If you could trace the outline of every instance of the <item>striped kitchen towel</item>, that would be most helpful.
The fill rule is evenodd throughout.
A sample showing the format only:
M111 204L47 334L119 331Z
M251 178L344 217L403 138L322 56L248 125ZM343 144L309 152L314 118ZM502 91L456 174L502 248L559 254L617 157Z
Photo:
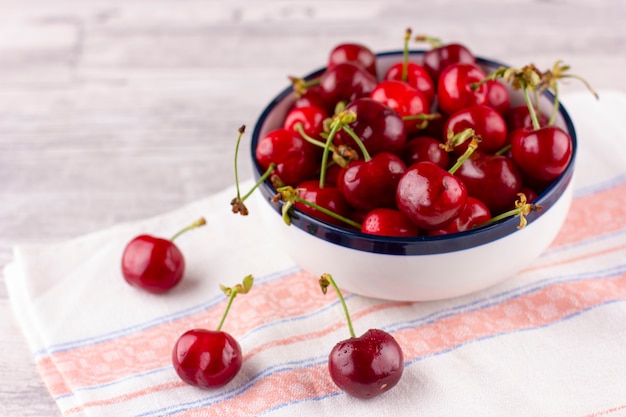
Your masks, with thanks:
M481 292L444 301L414 303L385 301L345 294L357 334L376 327L391 332L405 350L405 370L399 385L383 395L367 401L347 397L331 382L327 368L328 353L335 343L349 335L336 295L321 295L316 278L302 271L281 253L260 226L254 212L247 219L230 213L231 189L150 220L126 224L60 244L16 246L14 260L4 272L15 316L28 341L44 381L64 416L78 417L235 416L523 416L626 416L626 145L626 94L605 91L598 102L585 92L562 98L577 127L580 143L575 198L564 227L550 248L518 275L497 286ZM222 389L204 390L185 385L170 365L173 344L184 331L193 328L215 328L227 302L218 284L233 285L250 273L257 279L251 292L236 299L223 328L237 338L244 352L244 364L238 376ZM141 233L168 236L201 215L209 223L176 241L188 260L185 279L170 294L155 296L128 286L120 276L120 256L127 241Z

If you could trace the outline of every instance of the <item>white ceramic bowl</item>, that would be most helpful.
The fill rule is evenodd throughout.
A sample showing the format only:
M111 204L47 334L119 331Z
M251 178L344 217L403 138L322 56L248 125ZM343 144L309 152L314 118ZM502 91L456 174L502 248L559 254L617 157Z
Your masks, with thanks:
M284 252L303 269L315 275L330 273L344 290L373 298L408 301L423 301L450 298L485 289L511 277L529 264L549 246L562 226L572 201L574 168L577 148L577 140L573 124L565 109L561 105L556 124L568 132L573 140L573 157L565 172L539 196L536 202L543 209L529 214L526 228L518 229L519 219L515 217L466 232L442 236L406 238L373 236L326 223L294 209L291 227L285 224L281 216L281 204L269 201L275 193L270 183L265 181L256 197L256 205L268 230L268 235L275 239ZM263 172L254 159L256 144L268 132L280 126L293 100L292 89L288 87L272 100L260 117L252 134L251 147L254 174L257 180ZM402 58L402 51L378 54L378 72L382 75L388 67ZM554 96L547 92L541 96L540 107L548 114L554 102ZM478 58L478 63L488 72L500 67L500 63ZM521 93L512 91L512 105L523 104ZM411 60L421 63L422 51L411 51ZM308 78L321 74L321 70L311 74Z

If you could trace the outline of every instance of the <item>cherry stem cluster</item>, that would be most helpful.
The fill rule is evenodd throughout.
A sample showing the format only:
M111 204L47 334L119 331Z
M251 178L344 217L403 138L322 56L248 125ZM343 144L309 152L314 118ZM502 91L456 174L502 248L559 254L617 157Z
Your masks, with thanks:
M527 224L526 216L535 211L541 210L542 206L530 203L527 202L527 196L523 193L517 193L519 198L515 203L515 208L506 212L500 214L492 218L482 225L486 225L491 224L506 218L515 216L519 215L520 219L520 222L517 228L520 229L524 228Z
M240 284L237 284L233 287L228 287L221 285L220 286L221 289L227 297L229 297L227 305L219 323L215 331L220 331L225 321L227 315L232 305L233 301L237 294L245 294L249 292L252 287L254 280L253 275L247 275Z
M206 221L204 217L200 218L184 228L180 230L170 238L170 241L173 241L181 235L192 229L206 225Z
M351 130L346 125L355 121L356 119L356 113L351 110L342 110L335 115L329 123L330 131L327 136L322 155L322 158L319 184L320 188L324 188L326 179L326 172L328 161L328 157L333 146L333 141L338 131L341 129L345 131L349 134ZM365 150L357 136L357 145L360 144L362 151ZM356 137L356 135L350 135L354 138ZM363 155L366 156L366 150Z
M349 331L351 338L355 338L356 336L350 316L345 300L340 290L331 275L326 273L321 276L319 280L319 284L323 294L327 294L327 287L332 286L338 296L340 302L344 311L347 321Z

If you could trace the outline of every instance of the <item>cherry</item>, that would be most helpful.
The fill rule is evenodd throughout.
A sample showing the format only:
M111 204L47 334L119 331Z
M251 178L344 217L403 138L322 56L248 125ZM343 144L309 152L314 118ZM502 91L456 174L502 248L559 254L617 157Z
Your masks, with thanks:
M384 104L396 111L399 115L403 117L407 134L410 134L419 131L422 124L419 119L413 120L405 116L417 116L421 115L425 116L429 113L430 105L425 96L415 88L404 82L395 80L387 80L379 83L370 94L371 98Z
M337 225L345 226L345 222L333 215L323 211L320 208L331 212L339 216L347 218L350 216L351 208L340 189L335 187L326 186L322 188L317 180L309 180L302 183L297 186L297 199L293 204L294 207L301 211L326 222ZM315 205L314 207L310 203Z
M349 62L343 62L325 70L320 79L320 86L325 98L325 101L334 106L339 102L345 101L349 102L361 97L367 97L376 86L378 82L375 76L368 72L359 65Z
M441 229L429 231L428 234L431 236L443 235L471 230L472 229L483 224L491 219L491 214L487 205L478 199L468 195L467 201L460 215L453 221L445 227Z
M351 396L362 399L368 399L379 395L394 387L400 380L403 372L404 360L402 349L396 340L388 333L379 329L370 329L360 336L356 337L345 301L331 274L323 274L319 281L322 291L325 295L328 287L331 284L338 295L346 316L351 337L336 344L329 353L328 366L330 377L339 388Z
M432 79L437 81L445 69L454 64L459 63L475 64L476 60L475 56L471 53L467 47L458 43L454 43L444 44L438 39L421 35L416 37L416 41L426 41L432 45L433 49L425 52L423 58L423 65L429 73Z
M469 195L479 199L486 205L493 214L498 214L512 207L522 186L523 180L521 172L513 160L503 155L493 155L478 150L469 157L454 174L462 180L466 187Z
M328 116L325 110L316 106L303 106L291 109L287 114L283 123L283 127L288 130L300 132L300 128L307 135L316 138L320 137L320 134L324 132L324 122L328 117Z
M327 98L319 84L319 80L315 80L313 83L317 85L308 85L307 81L293 77L290 77L294 86L294 101L291 108L295 108L312 106L323 109L329 114L334 111L334 103L328 103Z
M401 154L402 158L406 165L409 166L417 162L424 161L430 161L447 170L450 164L450 158L448 153L442 147L442 142L434 138L426 136L419 136L408 140Z
M338 187L348 202L357 210L368 211L381 207L395 208L395 192L398 182L406 167L403 161L396 155L386 152L381 152L371 158L361 159L352 162L340 172L338 179Z
M501 149L507 141L507 128L505 119L495 110L485 105L474 105L462 109L450 115L444 126L444 132L454 135L468 128L472 128L481 139L478 148L483 151L492 153ZM466 150L466 143L455 147L455 153L460 154Z
M123 252L121 264L122 274L127 283L148 292L158 294L167 292L179 283L183 278L185 266L185 262L183 254L173 241L179 236L189 230L206 224L205 218L201 218L178 232L170 240L147 235L140 235L132 239L126 246Z
M496 80L490 80L485 82L486 91L486 99L485 104L497 111L500 115L505 116L507 115L511 108L511 104L510 93L506 86Z
M535 130L521 130L519 134L513 135L511 145L511 152L513 158L523 172L525 176L539 182L547 182L556 179L559 175L565 171L572 157L573 150L571 137L562 129L556 126L546 126Z
M362 222L361 232L369 234L388 236L405 237L418 236L419 230L415 224L405 215L400 211L396 209L386 208L377 208L367 213Z
M376 61L376 55L367 47L363 45L354 43L342 43L344 44L337 45L330 53L327 66L327 69L332 68L337 65L343 63L348 62L357 64L363 67L367 71L374 76L377 76Z
M464 108L479 104L484 104L487 102L488 88L484 83L479 83L486 78L485 72L477 65L465 63L459 63L447 67L442 73L438 81L437 95L439 108L446 114L451 114Z
M381 152L389 152L397 154L402 150L407 138L404 122L397 112L380 102L370 98L365 97L354 100L346 106L346 111L353 111L356 115L356 119L349 124L350 129L358 136L371 156ZM357 149L357 145L351 135L340 129L335 138L335 143L339 145L343 144Z
M202 388L216 388L226 385L238 374L242 366L243 358L241 347L234 337L221 330L229 310L236 295L248 293L253 284L253 278L250 274L244 278L242 284L237 284L234 288L220 287L229 298L225 311L219 324L215 330L199 329L192 329L182 334L176 342L172 351L172 363L177 374L185 383Z
M313 178L319 169L319 152L318 148L305 140L296 132L288 130L283 128L279 128L272 131L259 140L255 153L256 159L261 168L265 170L269 168L271 164L275 164L275 174L286 184L295 185L305 180Z

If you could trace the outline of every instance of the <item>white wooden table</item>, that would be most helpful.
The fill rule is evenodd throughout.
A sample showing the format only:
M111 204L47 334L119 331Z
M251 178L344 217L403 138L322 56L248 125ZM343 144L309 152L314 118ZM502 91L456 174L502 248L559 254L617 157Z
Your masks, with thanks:
M238 126L245 123L251 128L269 98L287 85L287 75L302 75L324 64L329 50L342 41L358 41L377 51L401 49L404 29L465 43L477 54L519 66L532 62L544 68L561 58L599 90L612 88L626 91L626 2L606 0L525 1L521 0L340 1L164 0L0 0L0 268L10 262L14 244L58 241L166 211L208 195L233 183L232 156ZM0 416L60 416L59 411L46 389L13 315L4 284L0 288ZM582 85L572 82L563 91L582 89ZM242 177L250 176L247 164L242 162Z

